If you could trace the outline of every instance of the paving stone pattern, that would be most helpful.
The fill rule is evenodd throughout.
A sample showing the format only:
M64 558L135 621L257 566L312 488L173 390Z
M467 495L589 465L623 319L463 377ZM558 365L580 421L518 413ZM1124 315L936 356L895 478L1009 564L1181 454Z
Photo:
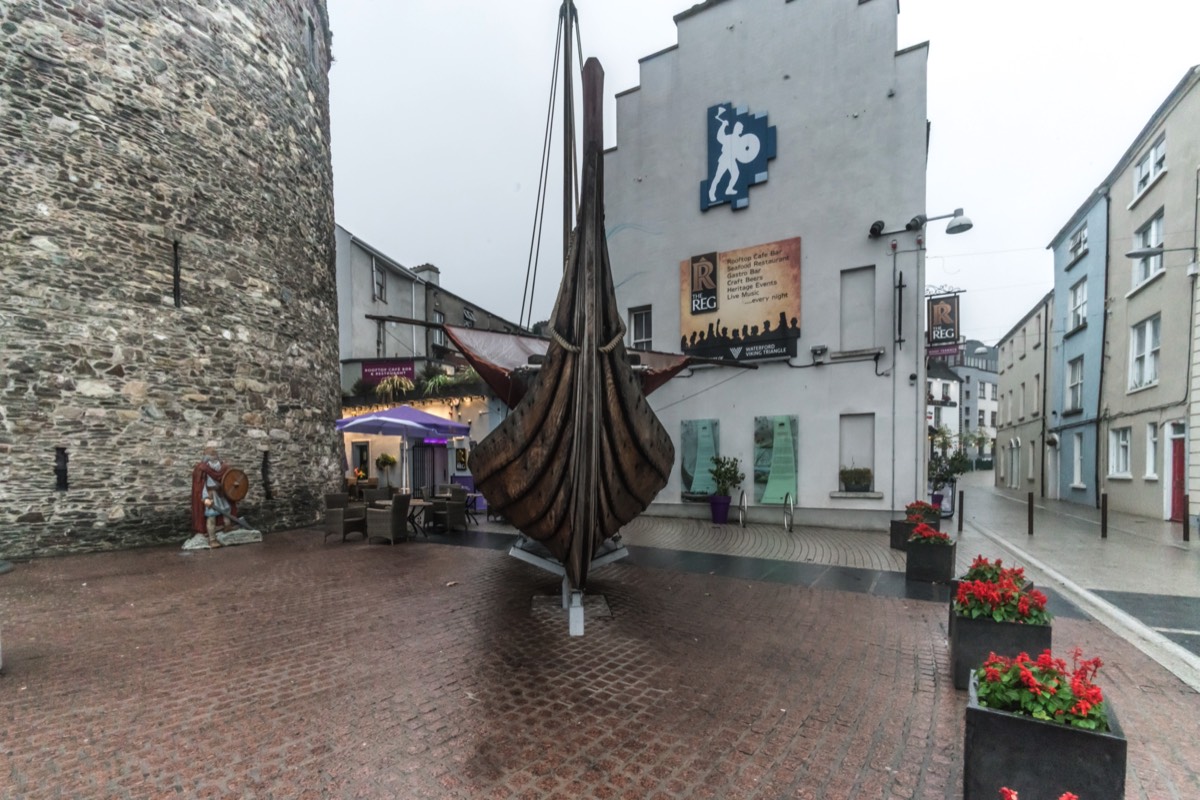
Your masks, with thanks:
M595 572L593 588L606 596L613 617L590 621L584 638L568 638L565 617L531 611L533 595L558 593L556 580L497 551L422 542L394 546L323 542L318 531L269 534L261 545L186 553L167 547L22 562L0 580L5 669L0 684L0 795L6 798L114 797L383 798L959 798L965 694L951 687L945 640L945 605L617 564ZM1079 645L1107 660L1102 676L1131 740L1129 798L1200 797L1195 743L1200 737L1200 697L1093 621L1056 621L1056 647Z

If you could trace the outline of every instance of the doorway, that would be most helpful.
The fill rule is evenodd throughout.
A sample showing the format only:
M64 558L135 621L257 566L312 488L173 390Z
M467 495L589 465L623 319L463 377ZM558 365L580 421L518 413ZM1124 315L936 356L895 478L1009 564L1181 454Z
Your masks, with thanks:
M1182 523L1186 510L1186 473L1184 427L1181 423L1172 423L1170 444L1171 448L1170 458L1171 464L1170 487L1170 513L1169 520Z

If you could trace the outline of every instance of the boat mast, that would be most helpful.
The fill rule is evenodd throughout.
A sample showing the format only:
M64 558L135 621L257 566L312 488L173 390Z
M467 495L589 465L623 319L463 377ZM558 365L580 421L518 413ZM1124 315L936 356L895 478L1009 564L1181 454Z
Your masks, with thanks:
M564 123L563 128L564 154L563 179L563 262L565 266L569 255L571 233L573 226L574 196L573 191L575 168L575 127L573 94L572 39L577 22L576 11L573 0L563 0L560 12L564 43L563 102Z

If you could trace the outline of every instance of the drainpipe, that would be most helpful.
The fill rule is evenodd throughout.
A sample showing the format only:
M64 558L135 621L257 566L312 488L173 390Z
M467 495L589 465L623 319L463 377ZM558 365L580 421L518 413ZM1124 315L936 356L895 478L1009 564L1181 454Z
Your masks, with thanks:
M1111 232L1107 223L1111 214L1111 197L1106 191L1106 240L1104 274L1105 284L1104 302L1101 308L1101 323L1100 328L1101 346L1099 358L1099 374L1097 384L1097 403L1095 409L1094 473L1095 507L1099 509L1102 495L1100 482L1101 468L1101 441L1102 423L1101 404L1103 400L1106 343L1108 323L1107 297L1109 286L1110 247L1108 239Z

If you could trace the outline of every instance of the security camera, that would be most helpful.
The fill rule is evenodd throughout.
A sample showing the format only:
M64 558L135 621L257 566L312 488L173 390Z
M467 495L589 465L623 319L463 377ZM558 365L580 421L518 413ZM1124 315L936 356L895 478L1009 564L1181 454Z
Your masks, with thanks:
M876 238L882 235L885 223L881 220L877 220L870 226L869 235L872 238Z

